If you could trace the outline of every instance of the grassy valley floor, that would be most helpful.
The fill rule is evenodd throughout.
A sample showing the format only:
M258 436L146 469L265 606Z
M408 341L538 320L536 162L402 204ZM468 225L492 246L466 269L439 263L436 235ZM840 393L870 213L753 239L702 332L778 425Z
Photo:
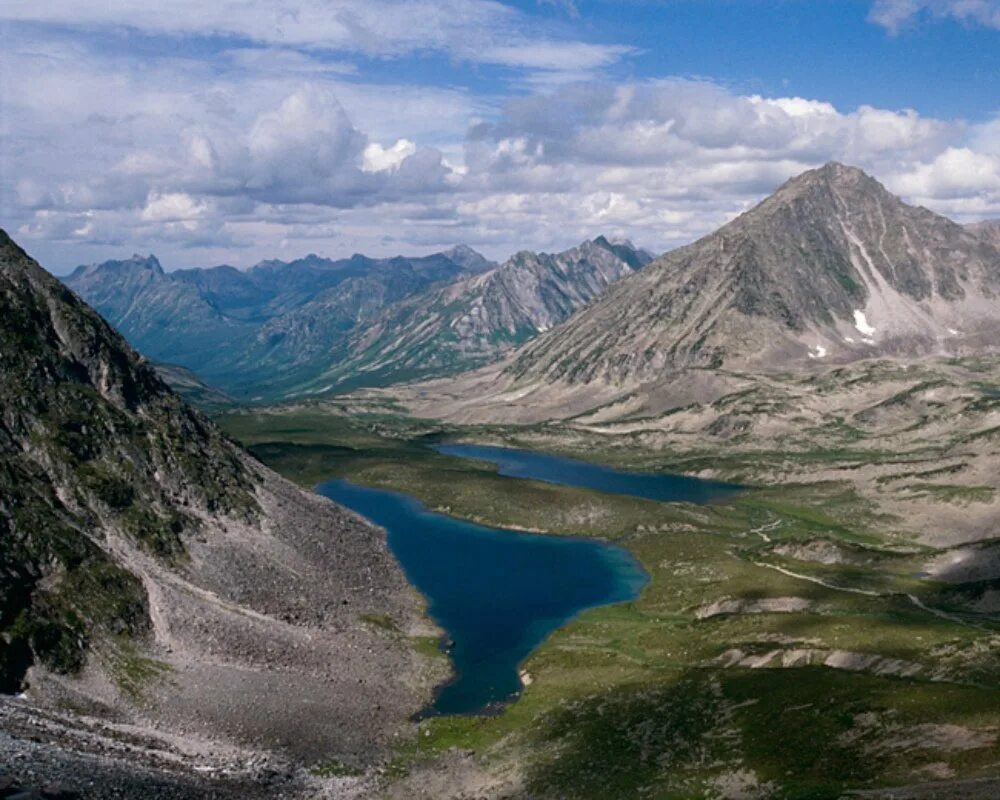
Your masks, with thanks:
M865 791L880 797L994 797L1000 778L1000 638L1000 556L989 541L934 549L905 525L893 506L858 488L849 465L876 466L890 488L897 474L925 470L904 464L916 455L833 438L782 459L785 480L775 480L774 454L723 443L713 450L657 449L568 425L462 428L404 417L384 408L366 412L334 403L231 413L218 421L271 467L306 487L334 476L414 495L432 509L483 523L562 535L587 535L617 542L633 552L653 578L639 601L588 611L551 637L524 665L531 679L520 700L495 717L428 718L386 769L378 791L391 797L674 798L834 798ZM751 487L731 501L707 506L662 503L500 476L491 465L440 455L425 445L443 438L524 445L627 467L712 474L741 480ZM953 482L912 477L948 508L993 500ZM806 469L788 469L788 459L810 462ZM387 624L385 636L401 635Z

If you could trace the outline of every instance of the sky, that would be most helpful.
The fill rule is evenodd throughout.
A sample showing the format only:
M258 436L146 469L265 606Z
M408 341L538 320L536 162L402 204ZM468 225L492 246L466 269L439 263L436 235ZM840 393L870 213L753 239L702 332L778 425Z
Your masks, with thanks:
M661 252L711 232L798 173L833 159L862 167L904 198L962 222L1000 217L1000 0L270 0L5 0L0 6L0 225L54 273L108 258L154 252L168 269L226 263L244 267L269 257L425 254L463 242L499 260L521 249L558 251L603 233Z

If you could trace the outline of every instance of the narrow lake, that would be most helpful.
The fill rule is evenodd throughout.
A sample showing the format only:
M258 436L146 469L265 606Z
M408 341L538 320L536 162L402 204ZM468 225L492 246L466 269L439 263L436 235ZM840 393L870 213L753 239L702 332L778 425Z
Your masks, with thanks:
M427 714L462 714L489 711L514 698L522 687L518 669L522 661L557 629L586 609L636 599L649 579L638 561L625 548L589 539L541 535L482 526L430 511L415 499L404 494L358 486L344 479L319 484L317 492L359 513L387 530L389 545L413 585L427 597L429 616L445 631L452 644L450 653L457 677L441 688ZM571 460L504 448L442 444L440 452L496 462L504 474L668 501L707 502L740 491L733 485L669 475L627 473Z
M731 496L742 491L743 487L735 484L664 473L643 473L623 471L597 464L519 449L485 445L461 444L444 444L434 446L435 450L443 454L495 463L501 475L598 490L603 492L633 496L665 502L682 502L705 503Z

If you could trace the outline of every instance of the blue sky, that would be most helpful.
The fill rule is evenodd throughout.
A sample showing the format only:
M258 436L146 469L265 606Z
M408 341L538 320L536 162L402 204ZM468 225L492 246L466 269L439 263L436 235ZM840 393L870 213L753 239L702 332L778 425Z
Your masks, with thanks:
M3 37L0 202L1 223L53 270L134 251L157 253L169 268L226 262L244 266L272 256L421 253L463 241L499 259L520 248L560 249L601 233L626 237L659 251L702 235L751 205L793 174L832 159L858 164L908 199L963 221L1000 216L1000 0L221 0L209 6L197 0L110 4L91 0L8 0L0 9Z

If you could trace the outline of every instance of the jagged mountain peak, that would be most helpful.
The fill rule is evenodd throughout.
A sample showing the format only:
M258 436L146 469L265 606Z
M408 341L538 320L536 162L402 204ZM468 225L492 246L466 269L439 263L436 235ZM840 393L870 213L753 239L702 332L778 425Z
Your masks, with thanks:
M879 181L858 168L831 161L823 166L809 170L791 178L779 187L774 193L734 220L731 226L737 228L744 224L779 213L806 203L812 205L813 216L835 213L834 206L860 201L901 205L902 201L891 193Z
M299 388L302 392L327 391L335 387L391 382L418 377L447 374L494 360L515 346L551 328L598 297L609 286L643 266L652 258L646 253L598 237L556 254L521 250L498 267L429 289L398 304L347 338L343 356Z
M599 236L589 242L585 242L581 247L598 247L608 251L621 260L634 270L641 269L653 260L654 256L646 250L636 247L629 239L614 237L610 238L603 235Z
M139 275L144 273L148 276L160 277L166 274L157 256L150 254L146 256L136 253L127 259L99 262L77 267L70 275L70 279L76 279L98 274Z
M472 272L482 272L496 267L496 262L490 260L474 249L464 244L458 244L451 248L442 252L441 255L460 265L466 270Z

